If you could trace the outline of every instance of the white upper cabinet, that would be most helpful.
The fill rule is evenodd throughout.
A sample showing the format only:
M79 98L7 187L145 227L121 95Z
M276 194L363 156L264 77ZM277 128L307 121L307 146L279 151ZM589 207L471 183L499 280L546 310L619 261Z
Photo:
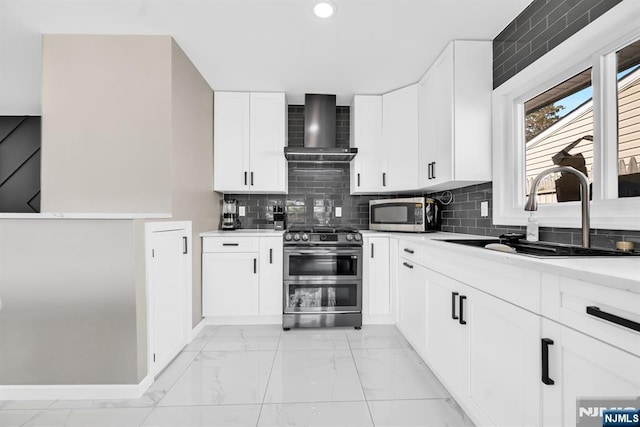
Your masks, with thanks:
M350 146L358 148L358 153L351 162L351 194L375 193L379 191L382 184L382 96L377 95L371 96L356 95L351 106L351 119Z
M221 192L250 193L287 193L287 163L283 153L286 143L286 102L284 93L250 93L216 92L214 96L214 190Z
M419 131L420 147L419 151L420 189L443 190L461 187L491 180L491 103L492 81L492 50L490 41L453 41L445 49L419 83Z
M367 96L355 95L351 109L351 146L358 148L358 152L351 164L351 194L364 194L415 190L419 187L418 138L419 119L418 112L418 85L416 84L379 96Z
M419 184L418 161L418 137L419 121L418 108L419 104L418 95L418 83L383 95L382 134L382 148L383 162L382 191L404 191L417 189Z

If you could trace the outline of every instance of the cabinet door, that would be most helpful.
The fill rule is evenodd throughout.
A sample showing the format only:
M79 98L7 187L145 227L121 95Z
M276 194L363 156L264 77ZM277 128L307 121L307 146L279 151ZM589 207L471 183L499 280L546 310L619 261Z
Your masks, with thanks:
M415 190L419 186L418 165L418 110L419 106L418 99L418 85L416 84L383 95L383 170L384 178L382 191L398 191Z
M258 253L203 253L203 316L242 315L258 315L259 284L258 279Z
M257 192L287 193L287 164L284 154L284 148L286 144L286 102L284 93L251 93L250 98L250 166L249 183L250 191Z
M467 330L459 322L459 295L465 294L467 287L463 284L438 273L428 270L427 275L428 290L427 321L426 361L450 392L457 397L465 394L466 377L468 373L468 362L467 348L465 341Z
M260 265L259 286L260 290L259 307L259 315L283 315L283 252L282 237L277 237L260 237Z
M418 265L401 258L400 260L399 283L398 282L399 290L399 318L398 327L406 338L421 357L425 356L426 334L427 321L426 316L427 298L426 269Z
M431 171L434 163L437 159L438 148L437 131L439 124L439 117L442 113L438 105L441 101L438 97L437 77L435 68L431 68L419 82L419 178L421 187L426 187L432 184L433 177Z
M540 361L540 318L533 314L516 306L482 292L469 288L465 292L467 305L461 314L467 323L461 326L468 329L468 353L469 357L468 398L478 410L478 419L484 418L493 425L540 425L540 400L539 383Z
M187 236L186 230L181 229L151 233L150 240L153 255L150 261L149 288L150 299L149 316L152 323L151 349L153 353L152 364L149 368L151 374L155 375L165 368L182 349L187 343L187 287L192 285L187 281L187 257L184 253L183 238Z
M385 237L365 237L363 244L363 256L364 308L365 314L372 315L382 315L391 313L391 306L389 252L389 239Z
M382 96L365 96L355 95L351 108L351 146L358 148L358 153L351 163L351 194L357 194L375 193L380 191L382 186Z
M453 141L454 107L454 67L453 48L451 43L438 59L434 66L434 91L431 101L437 103L432 107L437 110L435 125L433 129L436 155L431 168L431 179L428 185L436 185L445 182L451 181L453 172L453 161L452 156L454 140Z
M542 387L543 407L543 426L573 426L577 424L576 415L576 406L577 398L628 397L634 398L640 395L640 358L601 341L549 320L544 319L542 338L552 339L553 344L549 346L549 377L554 381L553 385L544 384L538 379L539 387Z
M250 93L216 92L214 96L214 190L221 192L249 192L249 171L250 113Z

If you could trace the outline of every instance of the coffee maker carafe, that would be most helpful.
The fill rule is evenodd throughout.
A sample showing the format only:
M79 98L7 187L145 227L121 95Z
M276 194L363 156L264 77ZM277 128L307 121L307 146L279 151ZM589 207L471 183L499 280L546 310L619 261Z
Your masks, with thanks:
M222 203L222 216L221 229L226 230L233 230L239 228L241 224L239 219L238 208L238 201L235 199L225 199Z

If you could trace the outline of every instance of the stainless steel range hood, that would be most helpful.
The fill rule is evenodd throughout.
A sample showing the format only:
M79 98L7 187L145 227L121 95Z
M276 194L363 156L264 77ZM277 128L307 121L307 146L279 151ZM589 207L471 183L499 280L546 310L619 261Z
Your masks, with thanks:
M305 134L303 147L285 147L285 157L290 161L312 163L348 163L357 154L357 148L336 148L336 95L305 94Z

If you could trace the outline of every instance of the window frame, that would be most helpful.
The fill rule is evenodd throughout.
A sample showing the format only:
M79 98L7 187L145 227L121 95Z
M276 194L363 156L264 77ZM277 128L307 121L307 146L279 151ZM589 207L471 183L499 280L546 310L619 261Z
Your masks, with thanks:
M492 96L493 146L493 222L497 225L526 225L529 213L524 211L525 195L525 185L524 102L557 85L592 66L594 133L593 195L591 205L591 228L626 230L640 230L640 197L617 198L617 137L617 107L616 52L640 38L640 28L637 24L637 18L640 14L640 2L623 1L494 90ZM539 204L537 217L541 226L581 228L580 202L566 202L559 204ZM607 168L607 164L615 165Z

